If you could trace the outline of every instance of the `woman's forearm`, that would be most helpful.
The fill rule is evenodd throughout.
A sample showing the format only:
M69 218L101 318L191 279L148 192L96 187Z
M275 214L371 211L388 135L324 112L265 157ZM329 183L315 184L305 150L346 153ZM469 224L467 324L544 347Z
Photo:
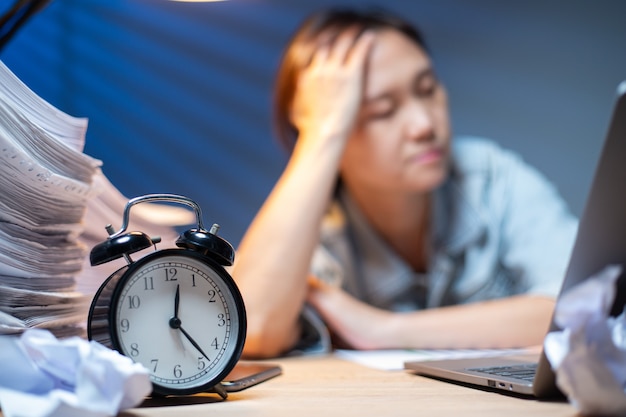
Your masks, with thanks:
M425 348L513 348L540 345L548 329L555 303L553 299L546 297L526 295L521 295L502 299L395 315L389 328L398 338L396 347Z
M553 298L537 296L521 295L495 300L402 313L396 313L376 308L360 301L340 289L313 280L307 299L318 311L332 332L354 349L399 349L404 348L425 349L486 348L507 348L531 346L541 344L547 330L554 306Z

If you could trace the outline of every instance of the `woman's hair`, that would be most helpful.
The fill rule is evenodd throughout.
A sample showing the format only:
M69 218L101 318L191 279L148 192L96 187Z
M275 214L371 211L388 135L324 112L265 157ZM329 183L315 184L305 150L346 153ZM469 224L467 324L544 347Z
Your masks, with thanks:
M405 35L423 49L428 50L422 35L413 24L398 16L378 8L365 10L333 8L312 15L304 21L293 37L285 50L278 70L274 94L274 104L273 109L274 125L278 139L287 150L292 151L298 133L290 120L290 112L298 78L302 70L308 65L320 43L319 35L323 33L330 36L331 40L348 28L359 28L361 33L367 30L394 29Z

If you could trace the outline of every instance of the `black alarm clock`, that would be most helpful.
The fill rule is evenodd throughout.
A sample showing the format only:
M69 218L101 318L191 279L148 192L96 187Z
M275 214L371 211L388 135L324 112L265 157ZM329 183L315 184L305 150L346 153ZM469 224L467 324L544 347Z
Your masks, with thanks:
M219 226L215 224L208 231L203 228L200 206L184 196L168 194L153 194L130 199L125 208L121 229L117 231L107 224L108 239L93 248L90 255L91 266L99 265L123 257L127 263L107 278L96 293L90 307L87 326L88 338L120 352L148 368L153 386L153 395L186 395L204 392L215 392L225 399L228 395L220 383L240 359L246 335L246 314L243 299L233 279L223 267L234 264L234 248L217 234ZM194 208L198 227L185 231L176 241L176 248L157 250L156 245L161 238L152 238L142 232L127 232L131 207L139 203L156 201L178 203ZM154 251L136 260L130 259L132 254L153 247Z

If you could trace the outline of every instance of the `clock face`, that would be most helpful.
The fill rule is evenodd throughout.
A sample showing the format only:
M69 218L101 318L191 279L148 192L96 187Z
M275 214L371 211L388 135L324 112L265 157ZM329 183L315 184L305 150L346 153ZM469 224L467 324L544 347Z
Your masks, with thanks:
M231 278L220 266L214 265L203 256L193 251L177 249L167 249L149 255L132 264L120 282L112 300L111 317L113 344L124 354L145 366L149 371L157 393L166 394L180 394L197 392L214 386L230 371L240 356L245 336L245 312L242 299Z

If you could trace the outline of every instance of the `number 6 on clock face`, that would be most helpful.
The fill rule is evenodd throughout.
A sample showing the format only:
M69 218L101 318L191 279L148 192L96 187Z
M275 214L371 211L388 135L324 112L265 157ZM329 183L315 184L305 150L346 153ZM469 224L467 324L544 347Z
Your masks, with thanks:
M212 387L226 376L240 356L245 336L245 312L242 299L232 279L220 265L215 264L202 255L193 251L177 249L167 249L153 253L130 265L120 280L111 299L112 342L121 352L142 364L150 371L156 394L177 394L194 393Z

